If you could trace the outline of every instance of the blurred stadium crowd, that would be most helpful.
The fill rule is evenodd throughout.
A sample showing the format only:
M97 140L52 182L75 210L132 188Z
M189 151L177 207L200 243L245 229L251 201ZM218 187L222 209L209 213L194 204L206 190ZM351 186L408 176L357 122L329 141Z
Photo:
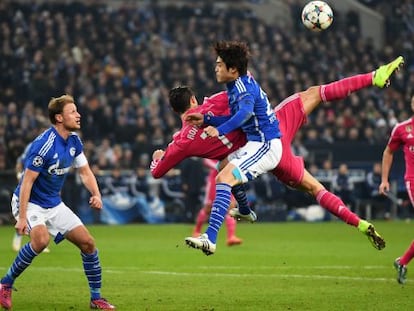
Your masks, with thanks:
M357 141L384 146L389 131L396 122L408 118L411 114L409 103L414 91L414 6L411 1L361 1L386 16L386 44L377 50L371 40L361 38L358 18L354 11L343 14L335 13L335 21L330 30L319 34L311 33L302 26L300 21L301 1L290 0L292 19L296 22L291 32L265 23L240 2L230 10L223 10L208 1L189 1L182 5L175 4L161 5L156 1L129 2L115 7L102 1L62 2L20 2L1 0L0 6L0 170L14 170L17 158L43 125L48 125L46 105L51 97L67 93L74 95L82 117L82 135L87 156L96 170L148 168L151 155L155 149L164 148L180 125L180 119L168 108L167 95L170 88L179 84L192 85L200 99L222 89L214 80L214 56L210 48L216 39L239 39L249 42L254 56L250 69L262 85L274 105L294 92L351 75L372 70L399 55L404 55L407 65L386 91L370 88L352 95L346 100L322 105L312 116L298 138L298 149L318 142Z

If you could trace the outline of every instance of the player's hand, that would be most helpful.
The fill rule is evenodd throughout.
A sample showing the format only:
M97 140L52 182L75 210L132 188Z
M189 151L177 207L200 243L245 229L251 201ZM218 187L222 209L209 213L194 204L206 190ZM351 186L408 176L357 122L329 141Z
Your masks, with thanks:
M102 209L102 205L103 206L101 197L97 195L94 195L93 197L92 195L89 201L90 206L95 209Z
M199 126L203 125L204 121L204 115L200 113L189 113L184 116L184 121L189 123L193 125Z
M22 235L28 234L28 229L27 220L24 218L19 218L16 223L15 226L15 227L17 234Z
M162 158L165 152L164 150L160 149L154 151L152 156L152 160L158 160Z
M385 195L388 191L389 193L390 187L389 182L382 182L379 186L378 192L383 195Z
M203 131L210 137L217 137L219 136L219 132L218 131L215 127L211 126L205 127Z

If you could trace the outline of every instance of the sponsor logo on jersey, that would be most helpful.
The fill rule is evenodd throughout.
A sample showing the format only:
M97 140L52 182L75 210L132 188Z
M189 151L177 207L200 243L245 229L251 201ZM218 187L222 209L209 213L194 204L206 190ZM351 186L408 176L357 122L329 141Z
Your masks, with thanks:
M75 155L76 149L73 147L71 147L69 152L72 157Z
M48 172L51 175L63 175L69 172L70 168L71 167L63 168L59 168L59 159L56 163L50 166L49 165Z

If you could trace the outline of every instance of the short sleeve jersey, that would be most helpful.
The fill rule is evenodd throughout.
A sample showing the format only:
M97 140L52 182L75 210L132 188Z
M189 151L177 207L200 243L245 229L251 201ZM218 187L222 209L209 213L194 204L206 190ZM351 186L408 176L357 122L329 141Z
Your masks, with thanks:
M78 135L73 133L65 140L60 136L54 127L50 128L37 137L31 144L26 156L24 166L24 170L29 169L39 173L39 174L33 185L29 200L29 202L36 204L44 208L51 208L56 206L61 203L61 198L60 193L67 175L72 167L80 167L88 164L83 153L83 145ZM14 193L19 196L22 178L19 183Z

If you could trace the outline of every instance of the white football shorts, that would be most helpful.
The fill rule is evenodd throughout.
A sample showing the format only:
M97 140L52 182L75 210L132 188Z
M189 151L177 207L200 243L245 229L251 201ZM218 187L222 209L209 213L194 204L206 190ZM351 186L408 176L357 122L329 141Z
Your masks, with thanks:
M256 178L260 175L274 169L280 161L283 149L282 144L280 139L273 139L272 141L264 142L248 141L244 146L230 154L228 157L229 162L237 167L243 183L245 183Z
M69 231L83 224L79 217L67 206L62 202L58 205L52 208L43 208L40 206L29 202L27 209L27 219L29 230L38 225L44 225L47 227L49 234L53 236L56 244L60 242ZM19 206L19 198L13 193L11 204L13 216L18 220Z

